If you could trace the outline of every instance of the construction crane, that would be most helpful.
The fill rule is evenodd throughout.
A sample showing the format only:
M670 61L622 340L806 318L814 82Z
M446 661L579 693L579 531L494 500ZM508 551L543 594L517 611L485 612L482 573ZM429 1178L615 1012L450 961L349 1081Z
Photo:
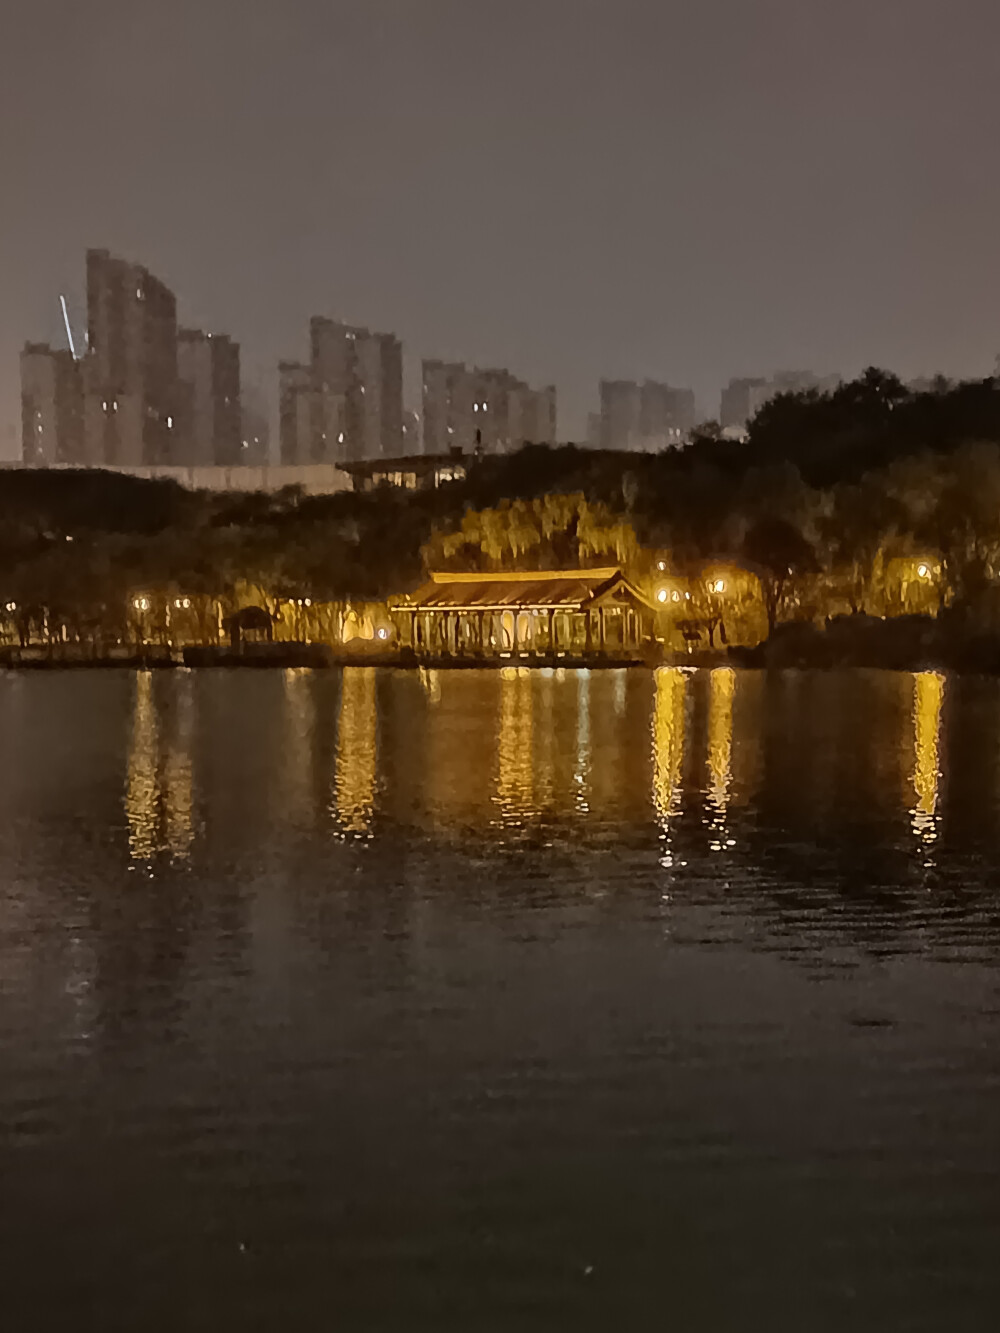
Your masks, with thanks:
M64 294L60 294L59 298L62 312L63 320L71 354L75 362L80 359L77 354L69 318L67 304ZM88 340L85 334L85 345Z

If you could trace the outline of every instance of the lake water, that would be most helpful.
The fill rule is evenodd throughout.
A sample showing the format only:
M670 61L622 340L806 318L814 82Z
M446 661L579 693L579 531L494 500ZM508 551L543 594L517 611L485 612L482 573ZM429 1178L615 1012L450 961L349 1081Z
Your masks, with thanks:
M993 1330L1000 1300L1000 682L888 673L350 671L10 674L0 677L0 1267L4 1330L680 1329Z

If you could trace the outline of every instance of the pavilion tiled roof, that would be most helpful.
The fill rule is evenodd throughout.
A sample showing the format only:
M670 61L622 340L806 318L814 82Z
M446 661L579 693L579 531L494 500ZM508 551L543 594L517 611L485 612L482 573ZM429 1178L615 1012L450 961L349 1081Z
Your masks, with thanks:
M653 609L641 592L628 582L618 567L514 573L433 573L428 581L414 593L391 604L391 610L499 610L508 608L582 610L622 596L626 600Z

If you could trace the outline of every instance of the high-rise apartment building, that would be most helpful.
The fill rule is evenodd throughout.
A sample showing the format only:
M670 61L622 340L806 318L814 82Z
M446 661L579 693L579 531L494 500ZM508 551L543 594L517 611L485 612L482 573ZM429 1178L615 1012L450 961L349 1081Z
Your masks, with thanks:
M174 456L175 461L197 466L234 466L243 462L239 345L224 334L211 334L191 329L181 329L178 333L177 364L183 391L179 409L179 428Z
M241 464L250 467L263 467L270 463L270 427L265 403L262 397L253 386L241 390Z
M733 378L722 391L720 405L719 423L723 429L742 429L757 409L757 401L761 392L767 389L768 380L758 377L751 378Z
M312 373L309 365L292 361L279 362L279 455L281 464L289 466L311 463L313 427L313 404Z
M375 334L380 346L379 369L379 389L381 400L379 419L379 437L382 457L398 456L402 451L404 417L403 400L403 354L401 341L392 334Z
M366 330L358 330L355 339L354 383L348 396L348 427L344 459L355 460L399 456L402 449L402 349L399 340L390 334L370 333Z
M464 364L431 359L422 363L423 437L423 452L430 455L447 453L452 449L470 452L474 443L474 430L472 424L472 384Z
M424 360L423 367L424 454L441 454L457 448L463 452L499 453L518 448L525 443L556 443L556 391L554 385L535 390L504 369L467 368L463 363Z
M178 461L180 426L179 416L184 397L178 381L176 300L172 292L145 268L114 257L104 250L90 250L87 254L87 297L88 327L87 350L81 365L84 387L84 428L86 461L92 464L163 464Z
M511 447L516 448L523 444L554 444L556 440L556 390L553 384L536 390L522 384L516 384L509 392L508 424Z
M623 451L638 448L641 401L640 386L635 381L613 380L601 380L600 385L600 408L601 424L600 441L602 449Z
M695 424L695 403L693 390L673 388L663 383L648 380L641 385L640 398L639 431L641 439L641 448L647 451L675 447L685 442Z
M404 409L402 424L402 456L409 456L420 455L423 451L423 430L421 414L411 409Z
M22 457L25 464L31 466L46 466L59 463L84 463L83 394L80 368L70 351L54 349L47 344L27 343L21 354Z
M285 362L279 366L282 432L282 461L329 463L398 456L403 447L402 350L398 338L316 316L310 322L310 359L308 364Z
M680 446L686 441L694 425L695 405L693 390L672 387L664 383L653 381L602 380L600 384L600 442L602 448L619 451L654 451Z
M357 338L360 331L340 322L317 316L310 320L310 380L311 422L307 461L318 463L334 462L348 456L350 448L348 434L355 435L354 422L358 417L355 371Z

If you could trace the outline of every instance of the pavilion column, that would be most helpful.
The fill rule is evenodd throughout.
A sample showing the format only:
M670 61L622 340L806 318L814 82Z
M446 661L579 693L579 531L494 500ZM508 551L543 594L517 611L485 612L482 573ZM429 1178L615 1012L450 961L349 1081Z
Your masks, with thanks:
M548 649L550 653L554 653L557 647L556 643L555 626L555 614L554 610L550 610L548 614Z
M604 608L600 607L598 612L599 626L599 650L602 655L605 650L605 615Z
M477 617L477 639L479 656L483 656L485 652L484 629L484 612L480 611Z
M585 613L585 650L588 655L592 650L592 639L593 615L589 608Z

